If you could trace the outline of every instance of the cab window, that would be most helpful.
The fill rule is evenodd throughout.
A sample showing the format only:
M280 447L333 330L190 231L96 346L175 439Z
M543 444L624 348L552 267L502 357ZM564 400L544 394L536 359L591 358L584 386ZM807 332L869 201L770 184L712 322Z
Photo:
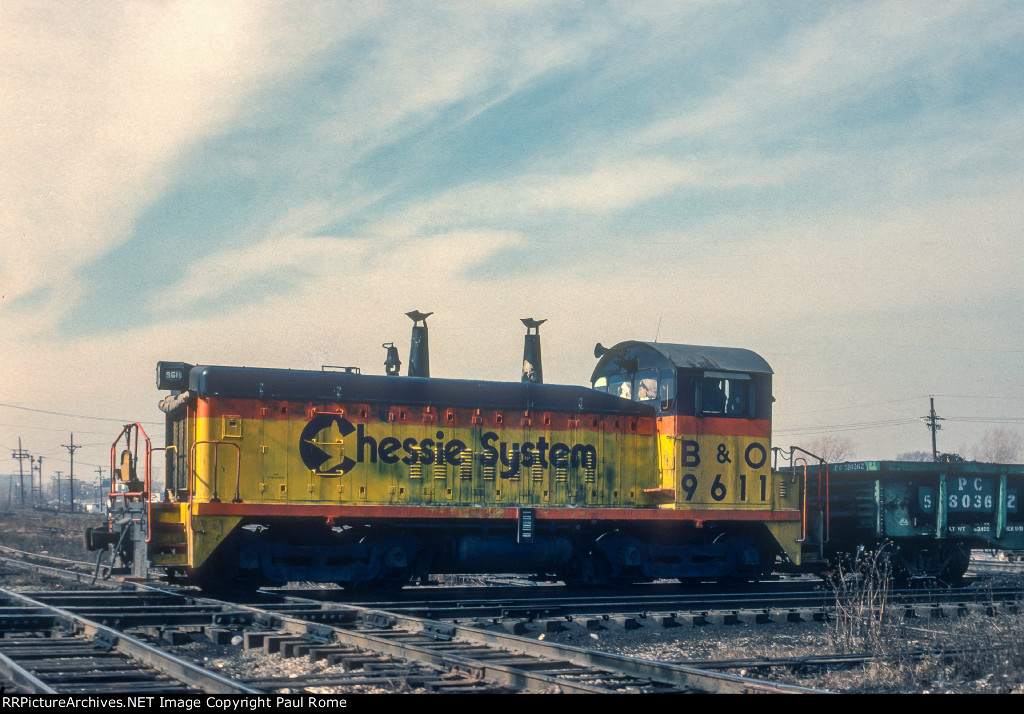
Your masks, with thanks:
M635 400L639 402L651 402L658 399L658 372L655 368L638 372L635 378Z
M672 409L674 404L676 393L676 385L673 371L663 371L661 375L658 388L658 394L659 408L663 411L667 411Z
M632 381L629 374L620 373L620 374L613 375L608 378L608 393L626 399L632 399Z
M708 416L748 417L752 414L751 381L749 376L728 374L705 373L701 383L699 401L701 415Z

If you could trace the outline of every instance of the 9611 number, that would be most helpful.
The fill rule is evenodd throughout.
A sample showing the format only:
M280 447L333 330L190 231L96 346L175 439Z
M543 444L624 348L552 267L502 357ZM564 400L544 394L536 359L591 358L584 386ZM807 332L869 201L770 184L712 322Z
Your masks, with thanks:
M723 478L723 474L716 474L709 488L711 498L717 502L725 501L729 493L729 489ZM685 501L692 501L698 490L700 481L695 474L690 473L682 477L681 488L685 495ZM751 485L759 496L759 500L763 502L767 500L767 474L760 474L757 479ZM744 502L748 500L748 481L746 473L738 476L739 501Z

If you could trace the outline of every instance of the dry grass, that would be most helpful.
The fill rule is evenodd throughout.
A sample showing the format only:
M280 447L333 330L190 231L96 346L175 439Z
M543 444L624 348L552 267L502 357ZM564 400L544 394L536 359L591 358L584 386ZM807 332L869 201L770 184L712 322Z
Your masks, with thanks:
M0 531L0 545L42 555L77 560L92 560L92 556L85 550L83 533L86 527L102 525L102 516L79 514L59 514L41 511L25 511L4 514L4 524Z
M883 545L877 550L860 553L848 563L841 563L828 582L835 596L835 612L833 620L833 641L839 653L879 653L890 652L899 639L895 630L890 605L893 580L890 559L890 547Z
M826 673L815 686L847 692L984 692L1003 693L1020 691L1024 682L1024 618L1019 614L1020 604L990 604L992 615L979 614L927 622L924 626L904 619L902 610L894 608L891 595L893 584L890 554L891 545L885 544L875 551L862 553L838 569L829 583L835 596L835 611L831 632L831 650L837 653L869 654L876 658L865 666L841 672ZM918 656L918 651L940 651L936 655Z
M891 650L887 659L879 658L865 666L847 670L823 673L814 679L814 686L835 691L865 693L1024 693L1024 617L1018 614L1008 614L995 617L975 614L924 627L896 623L892 626L891 641L901 649ZM941 650L943 654L919 658L905 654L913 650Z

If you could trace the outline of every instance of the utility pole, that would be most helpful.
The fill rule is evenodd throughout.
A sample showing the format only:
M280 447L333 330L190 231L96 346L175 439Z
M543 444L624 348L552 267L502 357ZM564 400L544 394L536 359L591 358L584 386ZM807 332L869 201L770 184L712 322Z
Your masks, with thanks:
M56 471L57 491L57 502L56 511L59 512L61 504L61 477L63 472L59 471Z
M25 504L25 495L23 475L23 462L26 458L31 459L30 453L22 449L20 436L18 442L19 443L18 450L12 453L12 458L17 459L19 463L20 495L20 502L23 508Z
M73 433L71 433L70 445L62 445L63 447L68 449L70 456L70 472L69 476L70 486L70 510L73 514L75 509L74 500L74 451L82 446L79 446L74 445Z
M31 483L32 501L37 504L39 504L42 497L43 487L42 466L43 456L39 456L32 460L32 474ZM34 476L37 471L39 485L38 490L36 489Z
M96 470L99 478L97 486L96 497L97 506L102 508L104 504L103 499L103 467L97 465Z
M925 422L931 433L933 456L933 461L938 462L938 456L936 442L936 432L942 428L938 422L945 419L936 415L934 404L934 397L930 397L930 411L929 416L921 417Z

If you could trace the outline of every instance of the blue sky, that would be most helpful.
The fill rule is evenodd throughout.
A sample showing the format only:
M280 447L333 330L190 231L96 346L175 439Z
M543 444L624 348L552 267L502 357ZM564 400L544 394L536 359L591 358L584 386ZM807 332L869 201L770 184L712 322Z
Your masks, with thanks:
M939 450L968 452L986 430L1020 426L1024 394L1021 286L1024 175L1024 5L1014 2L514 2L269 2L63 3L6 1L0 5L0 235L5 253L0 269L0 447L45 454L44 471L66 468L68 433L85 444L75 464L103 465L117 420L158 421L153 369L158 359L301 368L340 363L382 372L383 342L396 341L407 360L410 309L429 311L435 376L518 380L523 316L542 318L547 381L585 383L593 366L592 345L631 339L747 347L764 355L776 371L776 446L832 434L852 439L858 459L931 448L922 422L931 394L946 421Z

